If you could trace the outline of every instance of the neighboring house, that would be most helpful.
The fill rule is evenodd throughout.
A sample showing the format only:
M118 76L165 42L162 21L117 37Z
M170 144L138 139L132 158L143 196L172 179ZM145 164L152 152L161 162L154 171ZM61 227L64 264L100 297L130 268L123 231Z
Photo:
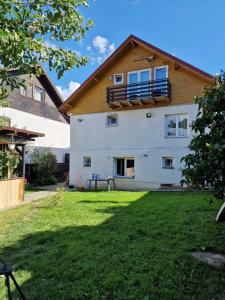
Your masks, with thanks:
M70 183L76 185L81 182L84 186L93 173L98 174L102 177L114 176L118 188L132 189L155 188L165 185L179 185L181 178L181 159L188 151L188 146L192 138L191 125L196 116L198 106L194 104L194 95L202 95L205 86L212 84L213 80L211 75L173 56L134 36L129 36L121 46L98 68L63 105L61 109L70 115L71 127Z
M69 117L58 110L59 106L63 104L63 100L56 88L46 73L45 72L39 77L26 75L20 76L27 80L27 88L22 87L13 91L9 98L9 107L4 108L0 108L0 116L7 116L10 120L10 126L37 132L44 134L44 136L30 143L30 145L26 146L26 162L31 163L31 154L33 147L38 148L49 147L54 154L56 155L58 163L63 163L65 160L65 154L69 152L70 140L69 131L70 133ZM15 69L14 73L17 74Z

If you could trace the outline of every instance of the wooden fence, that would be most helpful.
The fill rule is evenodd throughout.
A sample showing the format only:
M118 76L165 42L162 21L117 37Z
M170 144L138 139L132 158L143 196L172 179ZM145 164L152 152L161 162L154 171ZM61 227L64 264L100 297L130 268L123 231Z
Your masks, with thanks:
M0 180L0 210L4 210L13 207L17 206L19 204L24 201L24 178L18 178L14 179Z

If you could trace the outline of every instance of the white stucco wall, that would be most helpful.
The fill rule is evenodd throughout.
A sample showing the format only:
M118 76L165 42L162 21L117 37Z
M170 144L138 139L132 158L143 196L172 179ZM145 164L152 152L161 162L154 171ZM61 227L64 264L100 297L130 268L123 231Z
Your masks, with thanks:
M107 113L102 113L74 116L71 117L71 130L70 183L76 185L80 182L87 187L87 180L93 172L99 174L103 177L114 176L114 157L134 157L135 161L135 179L129 179L122 178L116 180L118 188L138 189L159 187L160 184L179 184L181 177L180 165L180 160L188 151L188 145L192 136L190 125L195 118L197 113L197 106L193 104L188 105L181 105L124 111L117 111L119 118L119 126L115 127L106 127L106 119ZM180 138L165 138L165 114L176 114L178 113L188 113L188 137ZM162 156L170 156L174 158L174 169L162 169ZM92 167L83 167L83 156L90 156L92 160ZM146 117L146 112L151 112L151 118Z
M60 162L64 162L64 158L65 154L69 152L70 142L70 125L66 123L56 121L31 114L21 111L10 108L0 108L0 116L5 115L11 119L11 126L19 128L37 132L45 134L45 136L37 138L34 143L31 144L37 147L50 147L52 152L57 156L57 160L60 164Z

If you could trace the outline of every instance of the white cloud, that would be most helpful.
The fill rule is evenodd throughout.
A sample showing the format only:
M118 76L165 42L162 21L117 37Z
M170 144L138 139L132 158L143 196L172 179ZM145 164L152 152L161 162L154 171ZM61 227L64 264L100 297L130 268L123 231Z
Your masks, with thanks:
M110 45L109 46L110 54L115 51L115 44L113 43Z
M109 56L115 51L115 43L109 43L109 40L106 38L99 35L95 37L94 37L92 41L94 48L92 48L89 44L86 48L87 51L89 52L88 57L89 60L92 65L95 64L100 64L104 62L107 58Z
M91 46L87 46L86 49L89 53L92 49L92 47Z
M56 86L57 89L64 99L65 100L76 90L79 88L80 84L80 83L74 81L70 81L68 85L68 87Z
M99 53L104 54L106 51L109 43L107 39L106 38L99 35L95 37L92 42L94 47L97 49L98 49Z

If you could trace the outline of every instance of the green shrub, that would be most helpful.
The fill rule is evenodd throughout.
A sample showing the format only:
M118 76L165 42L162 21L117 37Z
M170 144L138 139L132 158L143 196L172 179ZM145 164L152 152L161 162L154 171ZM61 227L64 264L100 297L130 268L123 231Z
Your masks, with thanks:
M20 159L19 158L16 154L10 151L0 151L0 179L5 179L12 176L13 175L15 175L15 170L18 164Z
M61 206L62 202L64 198L64 188L57 188L56 190L56 194L50 198L49 205L50 206L52 207L57 206Z
M46 148L39 150L35 149L33 152L32 156L32 160L34 164L34 170L36 177L35 184L42 185L56 184L57 182L56 178L53 175L55 170L56 170L57 163L56 156L47 148Z

